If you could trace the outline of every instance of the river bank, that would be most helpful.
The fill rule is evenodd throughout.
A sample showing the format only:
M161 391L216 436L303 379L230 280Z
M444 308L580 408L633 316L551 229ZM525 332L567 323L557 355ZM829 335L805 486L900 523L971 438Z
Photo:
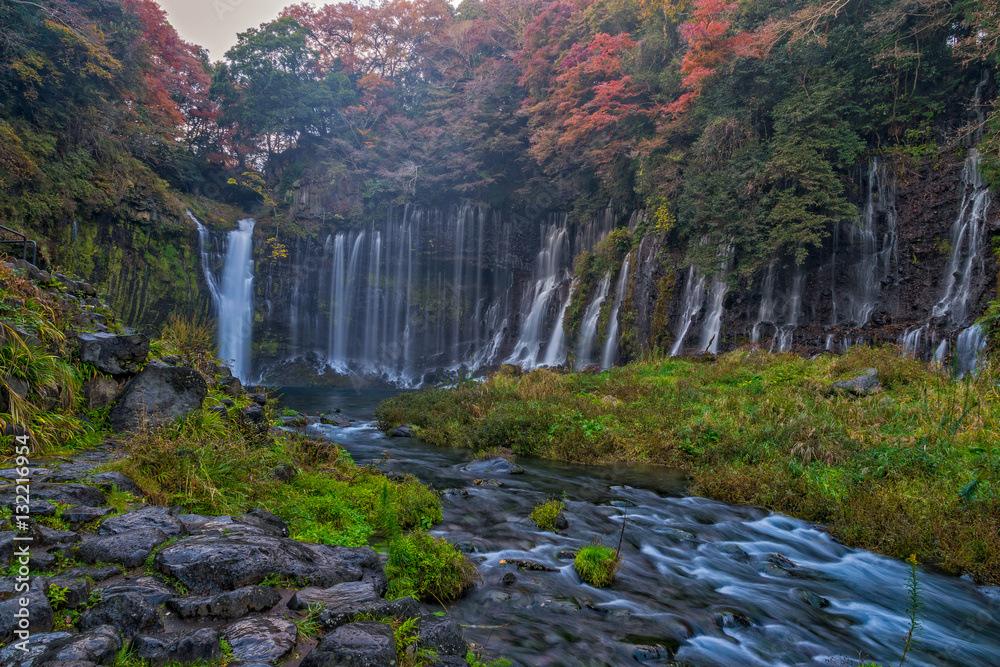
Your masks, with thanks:
M599 373L562 373L544 369L526 373L508 367L482 383L403 394L380 404L376 415L380 429L409 424L426 442L481 451L508 448L516 454L583 463L642 462L676 466L692 476L690 493L733 503L757 506L827 525L832 535L845 543L900 558L913 554L952 573L970 573L983 583L1000 583L1000 465L994 445L1000 435L1000 404L994 370L985 367L977 377L954 383L946 373L889 349L855 348L842 356L824 355L815 359L739 351L704 360L654 359ZM874 368L878 385L836 391L832 384L865 375Z

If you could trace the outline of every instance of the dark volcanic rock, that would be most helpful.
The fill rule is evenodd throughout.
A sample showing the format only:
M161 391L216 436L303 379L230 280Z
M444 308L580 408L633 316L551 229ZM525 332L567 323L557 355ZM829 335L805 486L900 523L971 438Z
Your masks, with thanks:
M110 491L116 488L120 491L128 492L138 497L142 497L145 495L141 488L131 479L122 473L115 471L96 473L83 478L83 481L89 484L95 485L106 491Z
M252 612L269 610L280 601L281 595L275 588L262 586L246 586L235 590L207 596L192 596L170 600L166 605L181 618L192 618L203 617L235 619Z
M114 508L104 507L99 508L86 506L77 505L64 511L62 519L71 524L77 524L82 523L106 516L114 512Z
M97 531L99 535L114 535L136 530L146 530L157 529L163 532L169 538L182 537L188 534L187 526L171 514L171 508L155 506L149 506L135 511L112 517L104 520Z
M243 389L240 379L231 376L220 378L217 383L217 387L233 398L237 398L243 393Z
M21 611L25 608L28 619L28 629L32 634L45 633L52 631L54 615L47 596L49 585L48 580L43 577L34 577L29 584L29 590L25 593L17 593L10 599L0 603L0 642L9 642L15 637L14 633L15 629L19 629L19 619L14 615L25 613ZM27 598L29 604L25 607L21 606L20 601L22 597Z
M23 651L16 644L9 644L0 651L0 667L32 667L39 664L36 659L54 642L72 637L72 633L64 632L51 632L30 636L25 646L27 650Z
M106 408L112 404L119 391L119 383L110 377L101 375L94 378L83 383L82 390L87 403L87 407L92 410L97 410Z
M82 543L77 552L80 559L86 563L105 562L121 563L127 568L138 567L156 547L168 540L168 536L160 530L155 528L148 529L144 528L113 535L100 537L92 537Z
M40 500L48 501L52 503L64 503L72 505L82 505L96 507L104 505L106 501L103 493L96 488L82 484L33 483L31 487L31 497L33 501ZM0 485L0 505L9 505L14 503L17 495L16 490L16 485Z
M120 432L133 430L143 425L157 425L200 408L207 393L207 386L201 374L190 368L168 366L158 362L151 362L123 387L110 414L110 421L113 429Z
M881 386L878 377L877 370L873 368L869 368L862 373L852 378L833 383L830 388L830 392L843 391L857 395L866 395L878 390Z
M478 473L496 473L519 474L524 473L524 468L501 457L493 458L475 461L463 467L462 470L466 472Z
M460 626L452 619L448 617L425 616L421 619L418 637L418 647L429 649L441 655L454 655L464 657L467 653L468 647Z
M354 621L360 616L390 617L400 621L419 616L420 612L420 603L411 596L394 600L386 600L381 598L353 606L348 605L340 607L324 607L320 611L316 619L323 628L329 630Z
M403 437L407 438L414 437L412 427L408 426L402 426L398 427L391 428L387 431L387 435L391 437Z
M302 667L388 667L396 664L395 642L392 629L385 624L374 622L355 622L340 627L327 634L310 654L300 663Z
M272 617L260 617L236 622L226 627L222 634L231 646L235 657L247 662L273 663L285 656L294 648L297 636L297 627L289 620Z
M97 582L101 582L122 574L122 570L119 566L111 565L106 565L101 567L85 566L80 566L61 572L59 576L63 578L83 578L88 577Z
M175 577L193 591L213 593L259 583L271 574L298 579L309 585L328 586L349 581L371 580L380 594L384 593L387 583L377 554L368 547L353 548L308 544L285 538L258 535L232 534L224 535L204 534L185 538L160 551L155 557L155 565L160 571Z
M56 577L48 580L50 589L53 587L58 587L65 590L65 600L61 606L65 608L74 609L87 603L90 591L88 582L74 579Z
M310 604L322 603L326 609L350 608L379 600L381 598L369 582L356 581L343 583L327 588L308 587L297 591L287 603L288 609L299 610L307 609Z
M153 577L144 576L133 579L129 579L100 589L102 599L107 600L114 596L129 593L138 594L153 606L158 606L177 598L177 593L173 588Z
M139 636L132 642L136 657L148 661L154 665L164 665L171 662L186 664L197 662L208 662L220 656L222 652L218 630L208 628L200 628L192 631Z
M110 375L124 375L135 371L138 363L145 361L150 349L149 339L142 334L120 335L108 333L97 333L93 334L78 334L80 361L92 364L98 371Z
M80 664L88 663L106 665L114 664L115 657L122 646L116 628L109 625L103 625L77 635L63 636L47 643L32 664L40 667L71 663ZM65 633L51 633L55 635L65 635Z
M116 595L97 604L84 612L77 623L77 627L83 630L94 629L108 624L118 630L126 641L130 641L137 634L151 634L163 631L162 623L155 607L139 594L130 592Z

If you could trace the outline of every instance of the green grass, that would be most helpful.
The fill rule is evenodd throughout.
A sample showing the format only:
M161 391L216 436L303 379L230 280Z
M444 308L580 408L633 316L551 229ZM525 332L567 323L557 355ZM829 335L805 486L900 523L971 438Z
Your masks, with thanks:
M583 547L574 558L574 566L581 579L594 586L603 587L609 586L613 581L615 573L620 565L620 561L615 550L607 546L596 544Z
M389 557L385 569L390 585L387 597L391 599L410 596L420 599L443 603L457 598L467 589L471 587L478 576L475 566L451 544L422 530L416 530L408 535L397 538L390 543Z
M547 531L556 531L556 519L565 508L565 502L561 500L551 499L534 507L529 518L541 529Z
M911 554L953 572L972 572L980 581L1000 583L1000 447L1000 394L997 369L987 367L975 379L955 383L942 371L899 354L894 348L855 347L843 356L827 355L814 359L739 350L708 360L652 358L598 374L573 374L541 369L528 373L507 366L483 383L403 394L382 403L375 414L381 428L412 423L422 439L435 444L473 449L510 448L514 453L582 463L644 462L682 468L690 472L692 493L735 503L756 505L828 525L835 536L846 543L901 558ZM868 368L877 369L883 390L865 397L828 392L831 382L852 377Z

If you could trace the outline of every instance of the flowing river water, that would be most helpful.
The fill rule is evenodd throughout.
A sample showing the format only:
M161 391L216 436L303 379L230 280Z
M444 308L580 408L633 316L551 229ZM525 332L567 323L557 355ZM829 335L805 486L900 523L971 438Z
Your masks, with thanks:
M361 421L351 427L313 426L310 431L342 444L360 465L378 461L386 471L411 473L442 493L443 520L432 532L462 546L478 566L483 582L446 610L463 625L467 640L522 666L681 665L689 667L729 667L777 665L857 665L860 653L883 665L898 665L908 627L907 563L839 544L817 525L765 511L685 495L685 476L670 469L636 466L597 467L518 459L525 472L518 475L467 472L468 451L434 447L411 438L387 438L370 423L375 405L397 391L285 389L281 400L287 407L310 413L337 408ZM921 630L907 660L913 666L1000 667L1000 589L978 589L973 583L920 567L919 572ZM597 540L615 548L625 522L621 567L612 586L602 589L582 583L572 565L572 552ZM540 531L528 518L533 507L547 499L565 495L569 528L558 533ZM510 560L531 561L547 568L533 572L520 568ZM503 485L475 484L476 478L493 478Z

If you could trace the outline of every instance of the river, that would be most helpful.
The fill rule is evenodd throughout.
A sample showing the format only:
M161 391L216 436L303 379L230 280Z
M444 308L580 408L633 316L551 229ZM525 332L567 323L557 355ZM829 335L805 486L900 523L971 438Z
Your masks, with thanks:
M336 408L361 421L349 428L316 425L309 431L344 445L359 465L381 460L384 469L413 474L442 493L443 520L432 532L462 546L479 567L482 583L446 609L463 625L467 640L524 666L675 665L702 667L857 665L859 653L883 665L898 665L908 627L907 563L840 544L817 525L761 510L685 495L685 477L676 470L643 466L595 467L519 458L524 475L487 475L464 471L469 452L431 446L416 439L386 437L370 423L376 404L397 390L285 389L282 404L308 414ZM921 628L908 664L929 667L995 667L1000 665L1000 592L920 567ZM612 586L602 589L582 583L572 565L572 552L597 540L617 547L625 522L622 552L624 562ZM534 505L565 494L568 528L558 534L539 530L528 518ZM550 569L529 572L503 560L530 560ZM503 485L475 484L477 477L492 477ZM502 581L509 572L516 581Z

